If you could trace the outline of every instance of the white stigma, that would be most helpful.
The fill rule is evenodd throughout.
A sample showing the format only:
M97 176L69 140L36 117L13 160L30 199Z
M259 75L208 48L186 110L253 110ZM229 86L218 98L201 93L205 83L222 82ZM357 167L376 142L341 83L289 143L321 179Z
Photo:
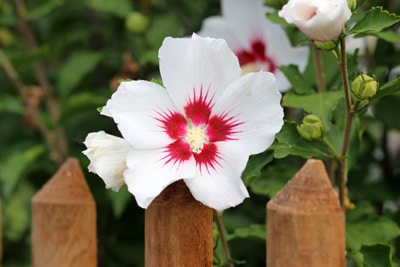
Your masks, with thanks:
M204 125L199 127L188 127L186 136L184 136L183 140L187 142L189 144L192 151L193 152L197 154L201 153L204 147L204 143L208 143L208 139L205 133L205 129Z

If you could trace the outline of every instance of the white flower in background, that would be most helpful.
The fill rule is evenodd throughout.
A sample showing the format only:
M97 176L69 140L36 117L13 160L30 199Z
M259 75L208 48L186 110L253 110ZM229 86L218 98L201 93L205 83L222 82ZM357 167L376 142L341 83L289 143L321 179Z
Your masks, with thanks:
M202 38L194 34L191 38L166 38L159 51L161 77L165 88L156 83L145 81L136 81L122 82L103 109L102 114L113 118L126 142L131 146L126 157L127 169L123 172L124 180L129 190L135 197L139 206L145 208L169 185L182 178L196 200L210 207L220 210L237 205L249 196L247 190L241 179L241 174L247 163L249 155L262 152L271 145L277 132L281 129L283 122L283 110L280 105L281 95L278 90L273 74L266 72L253 73L242 76L238 60L223 39Z
M302 32L312 39L321 42L333 40L340 35L346 22L351 17L351 11L347 4L347 0L290 0L287 4L283 6L282 10L279 12L279 16L285 19L289 23L295 24Z
M308 60L309 52L308 47L292 47L289 40L281 26L271 22L266 18L266 13L273 10L264 6L262 0L221 0L222 17L210 17L204 20L199 35L206 37L220 38L225 39L230 47L238 58L242 69L242 73L262 70L274 73L276 77L280 91L286 91L290 88L290 84L284 75L277 67L292 64L297 65L302 72L305 68Z
M88 150L81 152L89 158L90 162L88 167L89 171L98 174L103 180L107 189L111 189L117 192L121 186L124 185L123 173L126 169L126 162L127 154L131 147L124 139L111 135L107 134L103 131L98 131L100 132L89 133L84 142L84 143Z

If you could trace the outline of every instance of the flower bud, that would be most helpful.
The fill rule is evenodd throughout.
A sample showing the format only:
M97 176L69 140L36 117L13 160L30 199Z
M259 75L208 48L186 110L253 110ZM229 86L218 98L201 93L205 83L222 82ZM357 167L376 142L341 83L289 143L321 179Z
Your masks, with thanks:
M304 117L301 125L298 125L297 128L298 133L305 139L310 141L313 140L320 139L323 135L324 128L321 120L318 116L310 114Z
M129 13L126 19L125 24L126 28L131 32L135 34L139 34L145 32L148 28L150 23L148 17L147 17L142 13L134 11L134 12Z
M332 40L336 38L340 35L345 24L351 15L351 11L346 0L290 0L279 12L279 16L285 19L289 23L293 23L305 34L312 39L320 42L324 42Z
M348 5L351 10L353 11L357 8L358 4L357 2L359 1L356 0L347 0Z
M374 96L376 93L378 85L377 81L372 77L369 76L365 74L360 74L362 75L358 75L351 85L351 89L352 95L354 99L359 101L366 100Z

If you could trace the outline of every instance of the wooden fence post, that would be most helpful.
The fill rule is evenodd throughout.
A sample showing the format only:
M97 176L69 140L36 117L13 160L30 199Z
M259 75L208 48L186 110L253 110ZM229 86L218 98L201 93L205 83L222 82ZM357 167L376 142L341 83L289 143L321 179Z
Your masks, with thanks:
M205 206L194 199L187 187L183 181L178 181L165 189L150 205L145 212L145 267L213 267L213 213L211 208Z
M32 199L32 266L35 267L68 267L72 266L77 267L93 267L97 266L96 212L95 203L89 189L77 159L69 158L61 167L57 172Z
M310 159L302 168L267 204L267 267L345 267L345 230L344 213L340 206L337 195L332 187L322 161Z

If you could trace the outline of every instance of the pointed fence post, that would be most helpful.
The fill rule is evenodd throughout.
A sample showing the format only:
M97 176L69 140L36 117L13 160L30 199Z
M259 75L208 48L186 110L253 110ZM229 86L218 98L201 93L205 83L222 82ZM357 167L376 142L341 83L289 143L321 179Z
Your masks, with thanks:
M183 181L178 181L165 189L150 205L145 212L145 266L148 267L213 267L213 213L211 208L205 206L194 199L187 187Z
M302 168L267 204L267 267L274 267L345 267L345 230L344 213L340 206L337 195L332 187L322 161L310 159Z
M97 267L96 214L95 203L77 159L69 158L61 167L57 172L32 199L32 267L68 267L72 266L77 267Z

